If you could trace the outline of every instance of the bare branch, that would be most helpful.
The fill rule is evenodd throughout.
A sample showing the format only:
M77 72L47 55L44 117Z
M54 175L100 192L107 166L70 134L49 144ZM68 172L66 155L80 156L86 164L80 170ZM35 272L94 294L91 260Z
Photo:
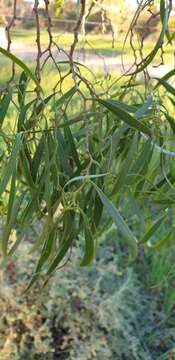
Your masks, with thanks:
M10 53L11 42L12 44L11 36L10 32L12 27L14 26L17 14L16 15L17 9L17 0L14 0L13 4L13 8L12 17L10 21L9 22L6 27L7 41L7 49ZM14 78L15 72L15 65L16 64L12 63L12 75L9 81L9 82Z
M74 30L74 40L71 46L69 56L70 56L70 60L73 61L73 57L74 51L78 42L78 36L82 26L84 19L84 18L86 14L86 0L81 0L80 3L81 6L80 13L77 23Z
M41 68L40 61L42 54L41 44L40 37L40 25L38 9L39 4L39 0L35 0L33 10L35 14L36 30L36 38L37 50L36 67L36 71L35 69L36 76L39 82L40 80L41 82Z

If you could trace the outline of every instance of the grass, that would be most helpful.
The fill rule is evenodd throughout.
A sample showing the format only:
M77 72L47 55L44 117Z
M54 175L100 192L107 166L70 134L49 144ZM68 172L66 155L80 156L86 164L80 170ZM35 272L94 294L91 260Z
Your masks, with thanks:
M79 35L79 43L78 48L85 47L86 50L91 51L96 50L101 52L105 55L111 55L115 50L120 54L122 50L122 43L119 41L115 42L115 46L116 47L112 48L112 38L109 34L103 35L102 39L100 35L91 34L86 35L86 40L84 40L83 36ZM35 30L13 30L12 35L14 40L20 43L25 40L26 46L31 46L35 44L36 35ZM69 48L73 41L73 33L63 33L53 32L53 39L58 45L62 47ZM42 29L41 34L41 42L43 46L47 46L49 40L47 31Z

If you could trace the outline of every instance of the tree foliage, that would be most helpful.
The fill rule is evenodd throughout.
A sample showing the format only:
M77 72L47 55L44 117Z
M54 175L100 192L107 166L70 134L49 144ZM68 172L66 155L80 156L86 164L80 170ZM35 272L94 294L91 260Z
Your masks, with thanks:
M135 14L129 31L131 48L135 56L135 61L131 69L122 80L117 88L112 85L108 90L98 86L96 80L89 80L82 70L82 65L74 61L74 52L78 39L79 32L85 24L86 7L83 0L80 5L79 16L74 32L74 39L66 61L59 63L54 59L54 49L59 47L53 41L51 34L50 19L48 15L48 30L50 42L47 49L49 56L60 77L56 85L51 93L44 93L41 80L43 67L50 65L45 61L41 64L42 53L40 47L39 30L37 20L37 2L35 6L38 52L35 76L25 63L7 51L0 49L1 53L8 58L23 71L17 83L14 78L5 85L1 93L0 113L1 141L2 146L0 191L1 197L1 211L4 215L4 221L1 240L1 251L5 264L20 244L27 229L37 222L42 223L42 228L37 235L32 247L32 252L39 252L36 268L29 287L44 273L44 282L46 282L52 273L70 257L72 247L79 247L83 250L80 265L87 266L94 260L99 235L113 222L122 239L130 261L135 260L139 246L155 247L161 244L152 242L152 237L159 227L169 219L174 205L174 172L173 165L175 154L166 140L174 136L174 120L168 109L171 103L174 112L174 88L167 82L174 74L174 70L160 79L150 80L148 66L155 61L156 56L171 39L168 29L168 21L171 11L171 2L161 0L159 6L161 28L156 43L149 53L144 55L142 50L137 54L135 47L135 29L140 13L149 7L150 1L141 2ZM10 125L8 115L12 108L15 113L16 121L14 127ZM11 235L15 229L18 234L16 242L11 242ZM65 79L69 79L69 87L65 92L63 85ZM140 84L139 79L141 72L145 77L145 82ZM166 232L160 242L165 243L167 237ZM164 88L167 97L161 95ZM66 66L66 71L61 69L61 65ZM46 1L46 14L49 15ZM71 113L75 107L77 112Z

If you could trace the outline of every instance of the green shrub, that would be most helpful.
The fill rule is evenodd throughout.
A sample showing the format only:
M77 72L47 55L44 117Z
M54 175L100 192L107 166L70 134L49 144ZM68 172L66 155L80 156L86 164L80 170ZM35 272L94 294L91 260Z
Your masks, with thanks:
M102 237L98 252L96 264L80 271L78 264L80 251L73 251L74 262L70 262L56 273L43 291L38 291L38 285L29 293L21 298L21 293L34 268L34 257L28 254L28 245L24 242L16 253L14 261L10 262L7 268L8 274L8 284L7 276L1 272L2 278L0 296L1 317L0 322L0 357L4 360L56 359L83 360L124 360L145 360L158 359L163 354L172 349L173 345L172 331L167 326L163 310L160 306L160 294L150 291L145 284L143 272L138 277L135 270L131 268L125 269L120 265L120 251L118 245L116 249L116 232L112 228ZM30 234L28 241L32 241L32 234Z

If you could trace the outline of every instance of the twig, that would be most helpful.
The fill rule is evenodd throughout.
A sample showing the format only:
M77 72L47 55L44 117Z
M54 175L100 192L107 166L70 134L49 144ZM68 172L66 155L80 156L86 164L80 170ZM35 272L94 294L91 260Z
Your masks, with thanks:
M7 25L5 31L6 29L7 39L7 51L11 52L10 51L11 43L12 43L11 36L10 32L12 27L13 27L17 16L16 11L17 13L17 0L14 0L13 3L13 8L12 17L8 24ZM10 83L14 77L15 73L15 64L13 61L12 66L12 75L9 81Z
M36 30L36 38L37 50L36 67L36 71L35 69L36 76L39 82L41 81L41 68L40 61L42 54L41 44L40 37L40 25L38 9L39 4L39 0L35 0L33 10L35 14ZM37 91L39 91L38 89Z
M80 1L81 9L80 14L76 25L74 31L74 39L70 49L69 56L72 63L73 63L73 56L76 46L78 42L78 36L82 26L85 14L86 14L86 0L82 0Z

